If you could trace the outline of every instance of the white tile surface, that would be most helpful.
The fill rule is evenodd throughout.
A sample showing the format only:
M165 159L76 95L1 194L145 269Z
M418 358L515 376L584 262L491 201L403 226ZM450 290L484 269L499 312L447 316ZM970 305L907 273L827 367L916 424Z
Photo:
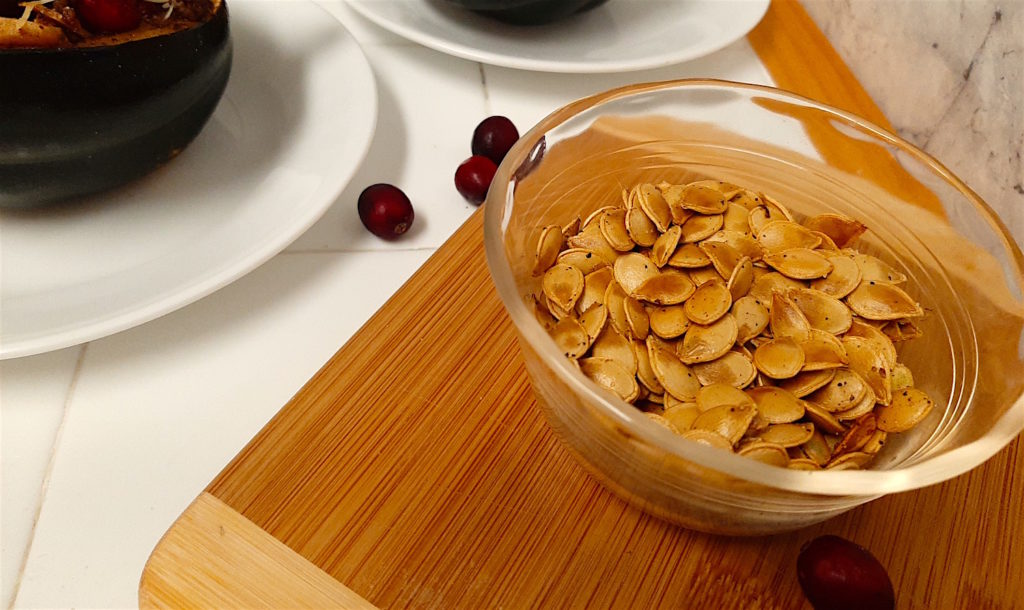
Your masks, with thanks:
M258 430L347 339L428 257L429 251L334 254L283 254L228 288L164 318L89 345L68 411L47 494L16 603L18 608L128 608L137 605L137 587L143 565L161 535L185 507Z
M15 588L42 499L43 487L76 369L83 347L79 346L37 356L0 362L0 455L0 502L2 518L0 522L0 556L3 608L8 607L13 600Z

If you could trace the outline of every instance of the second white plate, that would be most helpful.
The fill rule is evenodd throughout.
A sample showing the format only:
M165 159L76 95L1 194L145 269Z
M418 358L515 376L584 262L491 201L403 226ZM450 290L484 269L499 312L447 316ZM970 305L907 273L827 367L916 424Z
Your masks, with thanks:
M0 358L30 355L91 340L140 324L195 301L245 274L276 254L313 224L335 201L364 158L376 126L377 92L373 74L356 40L329 13L309 0L233 1L229 7L235 59L226 93L199 137L172 162L133 184L86 200L35 210L4 210L0 216Z
M653 68L695 59L721 49L744 36L762 19L769 5L769 0L610 0L597 8L555 23L541 26L513 26L447 5L438 0L347 0L355 10L380 26L417 43L456 56L493 65L537 71L573 73L619 72Z

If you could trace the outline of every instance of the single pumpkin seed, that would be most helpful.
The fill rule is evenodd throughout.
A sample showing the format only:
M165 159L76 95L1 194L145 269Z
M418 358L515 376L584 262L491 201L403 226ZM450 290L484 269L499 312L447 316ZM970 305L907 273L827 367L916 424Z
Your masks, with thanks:
M756 461L775 466L782 467L788 466L789 458L785 448L777 444L764 441L751 443L741 448L737 453L742 456Z
M897 353L894 345L888 336L876 327L859 318L854 318L844 337L859 337L865 339L871 344L872 348L883 356L890 369L895 367L897 360Z
M772 339L759 346L754 352L754 363L758 370L769 377L775 379L785 379L795 376L802 369L804 362L804 353L799 344L793 338L784 336Z
M790 278L807 280L826 277L832 270L832 265L826 257L819 252L806 248L792 248L778 252L765 255L764 261L775 270Z
M804 401L805 413L806 417L815 425L816 429L832 435L840 435L844 433L846 429L839 420L835 418L833 414L814 403L809 401ZM832 446L828 446L828 452L831 456ZM805 452L807 447L805 446ZM814 456L810 456L814 459Z
M835 369L823 369L825 370L807 371L802 371L797 375L791 378L779 381L779 387L783 388L801 398L828 384L834 377L835 373Z
M595 340L600 335L606 324L608 317L608 308L600 303L595 303L579 317L579 323L585 330L591 342Z
M845 422L858 419L864 415L873 411L876 404L873 392L867 391L864 395L860 402L849 409L832 413L839 422Z
M603 258L592 251L580 248L571 248L562 251L557 258L558 263L572 266L578 268L586 276L600 269L608 268L610 273L610 263Z
M810 439L803 444L802 447L804 454L819 467L823 467L831 458L831 447L828 445L824 436L820 431L815 430Z
M812 328L810 337L800 344L805 356L803 371L810 371L842 367L849 362L841 340L831 333Z
M658 305L672 305L681 303L690 297L695 292L695 286L688 274L674 269L667 269L645 281L635 290L634 297Z
M852 257L855 263L859 267L863 281L874 281L882 283L895 284L901 284L907 282L907 276L886 262L874 256L857 252Z
M716 433L729 441L730 445L734 445L741 439L748 428L755 414L755 407L748 405L722 405L703 412L695 419L692 425L692 429L701 429Z
M613 272L615 280L627 295L634 296L639 286L649 279L659 274L658 268L650 258L638 252L631 252L617 257L613 266Z
M798 343L802 343L808 340L810 336L811 326L805 315L788 294L793 294L790 292L785 295L775 291L771 296L771 304L769 309L770 327L772 336L776 338L789 337Z
M836 298L843 298L853 291L860 283L861 279L860 269L852 259L843 255L825 255L834 268L826 277L812 280L810 287Z
M575 306L577 312L582 313L588 310L595 304L604 304L605 296L609 285L613 279L612 271L610 267L602 267L585 275L583 292L577 300Z
M652 369L659 382L666 391L682 401L694 401L701 386L699 381L690 368L684 364L673 352L661 348L648 339L648 352Z
M681 432L691 429L693 422L700 413L695 403L689 402L684 402L665 408L663 415L670 422Z
M803 225L813 231L818 231L826 235L840 248L846 247L854 241L867 230L866 226L861 222L847 216L835 213L824 213L805 219Z
M580 369L583 374L602 387L614 393L627 402L635 400L639 393L639 388L634 374L629 372L618 362L608 358L590 357L579 360Z
M833 448L833 459L837 456L842 454L860 451L868 441L874 434L877 428L875 415L872 413L867 413L856 420L846 432L841 439L837 446Z
M925 313L917 302L898 286L872 280L862 282L857 288L846 297L846 303L853 312L864 318L872 320L892 320L911 317L919 317Z
M713 280L700 285L685 302L684 307L686 313L692 322L704 325L710 324L717 320L727 313L732 305L731 294L723 281L719 280Z
M699 286L706 282L714 280L726 282L726 279L721 276L713 266L709 266L702 268L689 270L688 274L695 286Z
M649 306L648 312L650 330L663 339L674 339L684 334L691 323L685 311L685 305L680 305L656 306Z
M721 406L745 406L754 407L754 401L745 392L730 385L722 383L715 383L703 386L698 390L695 401L698 408L702 413Z
M555 262L561 249L563 242L563 236L560 228L556 225L550 225L543 228L537 243L533 273L534 276L542 276Z
M814 426L810 423L781 423L769 425L766 429L758 435L761 440L779 445L785 448L798 447L809 441L814 432Z
M756 375L756 371L751 358L737 351L730 351L720 357L710 362L697 363L691 366L694 372L702 384L706 386L713 384L725 384L737 388L744 388L753 381Z
M817 290L806 288L790 290L788 295L804 315L812 328L836 335L844 334L852 323L852 315L847 307L837 298Z
M738 329L735 319L730 314L726 314L710 325L702 325L692 324L677 347L678 355L683 362L689 364L712 361L726 354L736 341Z
M683 223L681 237L683 241L687 243L700 241L712 235L722 227L723 219L723 214L705 215L698 214L689 218Z
M626 230L625 221L626 210L622 208L615 208L602 214L599 219L599 226L602 234L605 239L616 251L623 252L630 252L636 245L631 238Z
M805 415L805 403L790 392L778 387L766 385L745 390L748 396L752 398L760 415L767 424L778 424L795 422Z
M718 273L724 278L730 277L735 267L737 266L744 255L725 241L713 241L705 240L700 242L699 246L705 253Z
M660 268L666 265L676 250L681 236L681 227L674 225L658 237L652 247L651 256L655 263Z
M885 354L878 350L872 348L872 341L860 337L846 336L842 339L849 361L848 367L861 376L875 395L876 401L884 405L889 404L892 398L891 383L891 367Z
M551 330L550 334L561 352L567 357L575 359L584 355L590 346L591 340L589 334L581 324L573 318L565 318L557 323Z
M655 243L660 233L657 227L642 209L637 205L627 207L625 225L630 238L637 244L644 247L650 247Z
M805 227L797 223L786 220L776 220L774 221L766 222L756 234L756 242L764 251L766 255L778 253L788 249L801 248L814 249L821 243L821 239Z
M746 207L738 203L730 202L723 214L723 230L735 231L749 235L750 231L749 218L749 212Z
M700 444L730 451L732 450L732 444L725 438L719 434L707 430L690 428L692 429L684 431L679 436L688 440L696 442Z
M663 232L667 230L672 222L672 214L669 205L655 185L647 183L640 185L637 198L639 206L652 222L659 232Z
M591 347L591 356L609 359L616 362L632 374L636 374L638 365L631 341L617 331L608 325L593 343Z
M632 343L634 353L637 363L637 377L639 382L651 392L655 394L664 394L664 389L658 380L654 372L650 362L648 347L645 341L635 340Z
M703 250L695 243L687 243L679 245L667 260L668 266L679 268L694 269L706 267L711 264L711 260Z
M737 298L733 303L731 311L737 322L738 330L737 343L744 344L758 335L768 326L770 318L768 309L750 295Z
M763 272L759 274L757 266L755 269L755 278L747 294L756 299L767 308L771 306L772 300L772 293L778 292L784 295L791 289L796 289L806 287L803 283L785 276L775 271Z
M806 397L808 400L832 413L845 411L855 406L867 396L872 394L866 381L859 374L849 369L843 368L838 370L830 383Z
M905 432L919 423L931 412L935 405L934 401L924 392L915 388L906 388L895 393L889 404L880 406L876 410L878 428L888 432Z
M577 248L591 251L598 255L609 264L615 263L618 253L608 242L603 235L598 222L586 226L577 234L567 239L567 245L571 248Z

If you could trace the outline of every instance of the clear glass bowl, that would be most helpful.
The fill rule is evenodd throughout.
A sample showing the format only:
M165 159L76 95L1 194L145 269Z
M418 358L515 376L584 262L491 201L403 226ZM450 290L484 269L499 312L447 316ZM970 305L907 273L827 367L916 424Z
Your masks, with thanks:
M518 332L522 353L539 405L558 436L605 487L642 509L696 530L733 535L757 535L794 529L827 519L882 495L935 484L975 468L1010 442L1024 427L1024 279L1022 254L992 210L947 169L914 146L858 117L777 89L711 80L688 80L628 86L578 101L551 114L521 138L499 167L485 205L485 245L492 278ZM926 420L908 433L893 435L869 470L797 471L771 466L684 440L647 419L638 409L606 393L583 376L559 351L527 307L526 296L538 293L538 279L531 274L537 238L544 225L562 225L599 207L619 202L621 190L639 182L684 182L703 178L721 179L769 194L800 215L834 211L856 217L870 228L857 247L884 258L909 276L907 290L926 308L922 338L901 344L900 359L913 370L916 383L939 403Z

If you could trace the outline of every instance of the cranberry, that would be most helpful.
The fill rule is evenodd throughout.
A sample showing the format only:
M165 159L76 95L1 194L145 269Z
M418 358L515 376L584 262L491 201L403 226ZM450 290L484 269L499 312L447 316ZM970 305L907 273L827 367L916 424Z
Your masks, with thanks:
M826 535L817 538L805 544L801 550L797 562L798 579L806 596L816 610L892 610L895 605L895 595L893 587L884 567L872 554L862 547L838 536Z
M78 17L86 28L93 32L112 33L120 33L135 29L141 24L142 15L139 0L76 0L75 7Z
M511 120L503 116L492 116L485 119L475 128L472 139L471 148L473 154L487 157L493 161L496 165L500 163L510 149L519 138L519 133Z
M389 184L378 183L365 188L359 196L357 205L360 218L366 228L372 233L384 239L395 239L405 233L410 227L414 219L414 210L408 197L398 188Z
M465 199L473 204L478 205L484 201L497 168L494 162L486 156L474 155L462 163L456 170L454 179L456 188Z

